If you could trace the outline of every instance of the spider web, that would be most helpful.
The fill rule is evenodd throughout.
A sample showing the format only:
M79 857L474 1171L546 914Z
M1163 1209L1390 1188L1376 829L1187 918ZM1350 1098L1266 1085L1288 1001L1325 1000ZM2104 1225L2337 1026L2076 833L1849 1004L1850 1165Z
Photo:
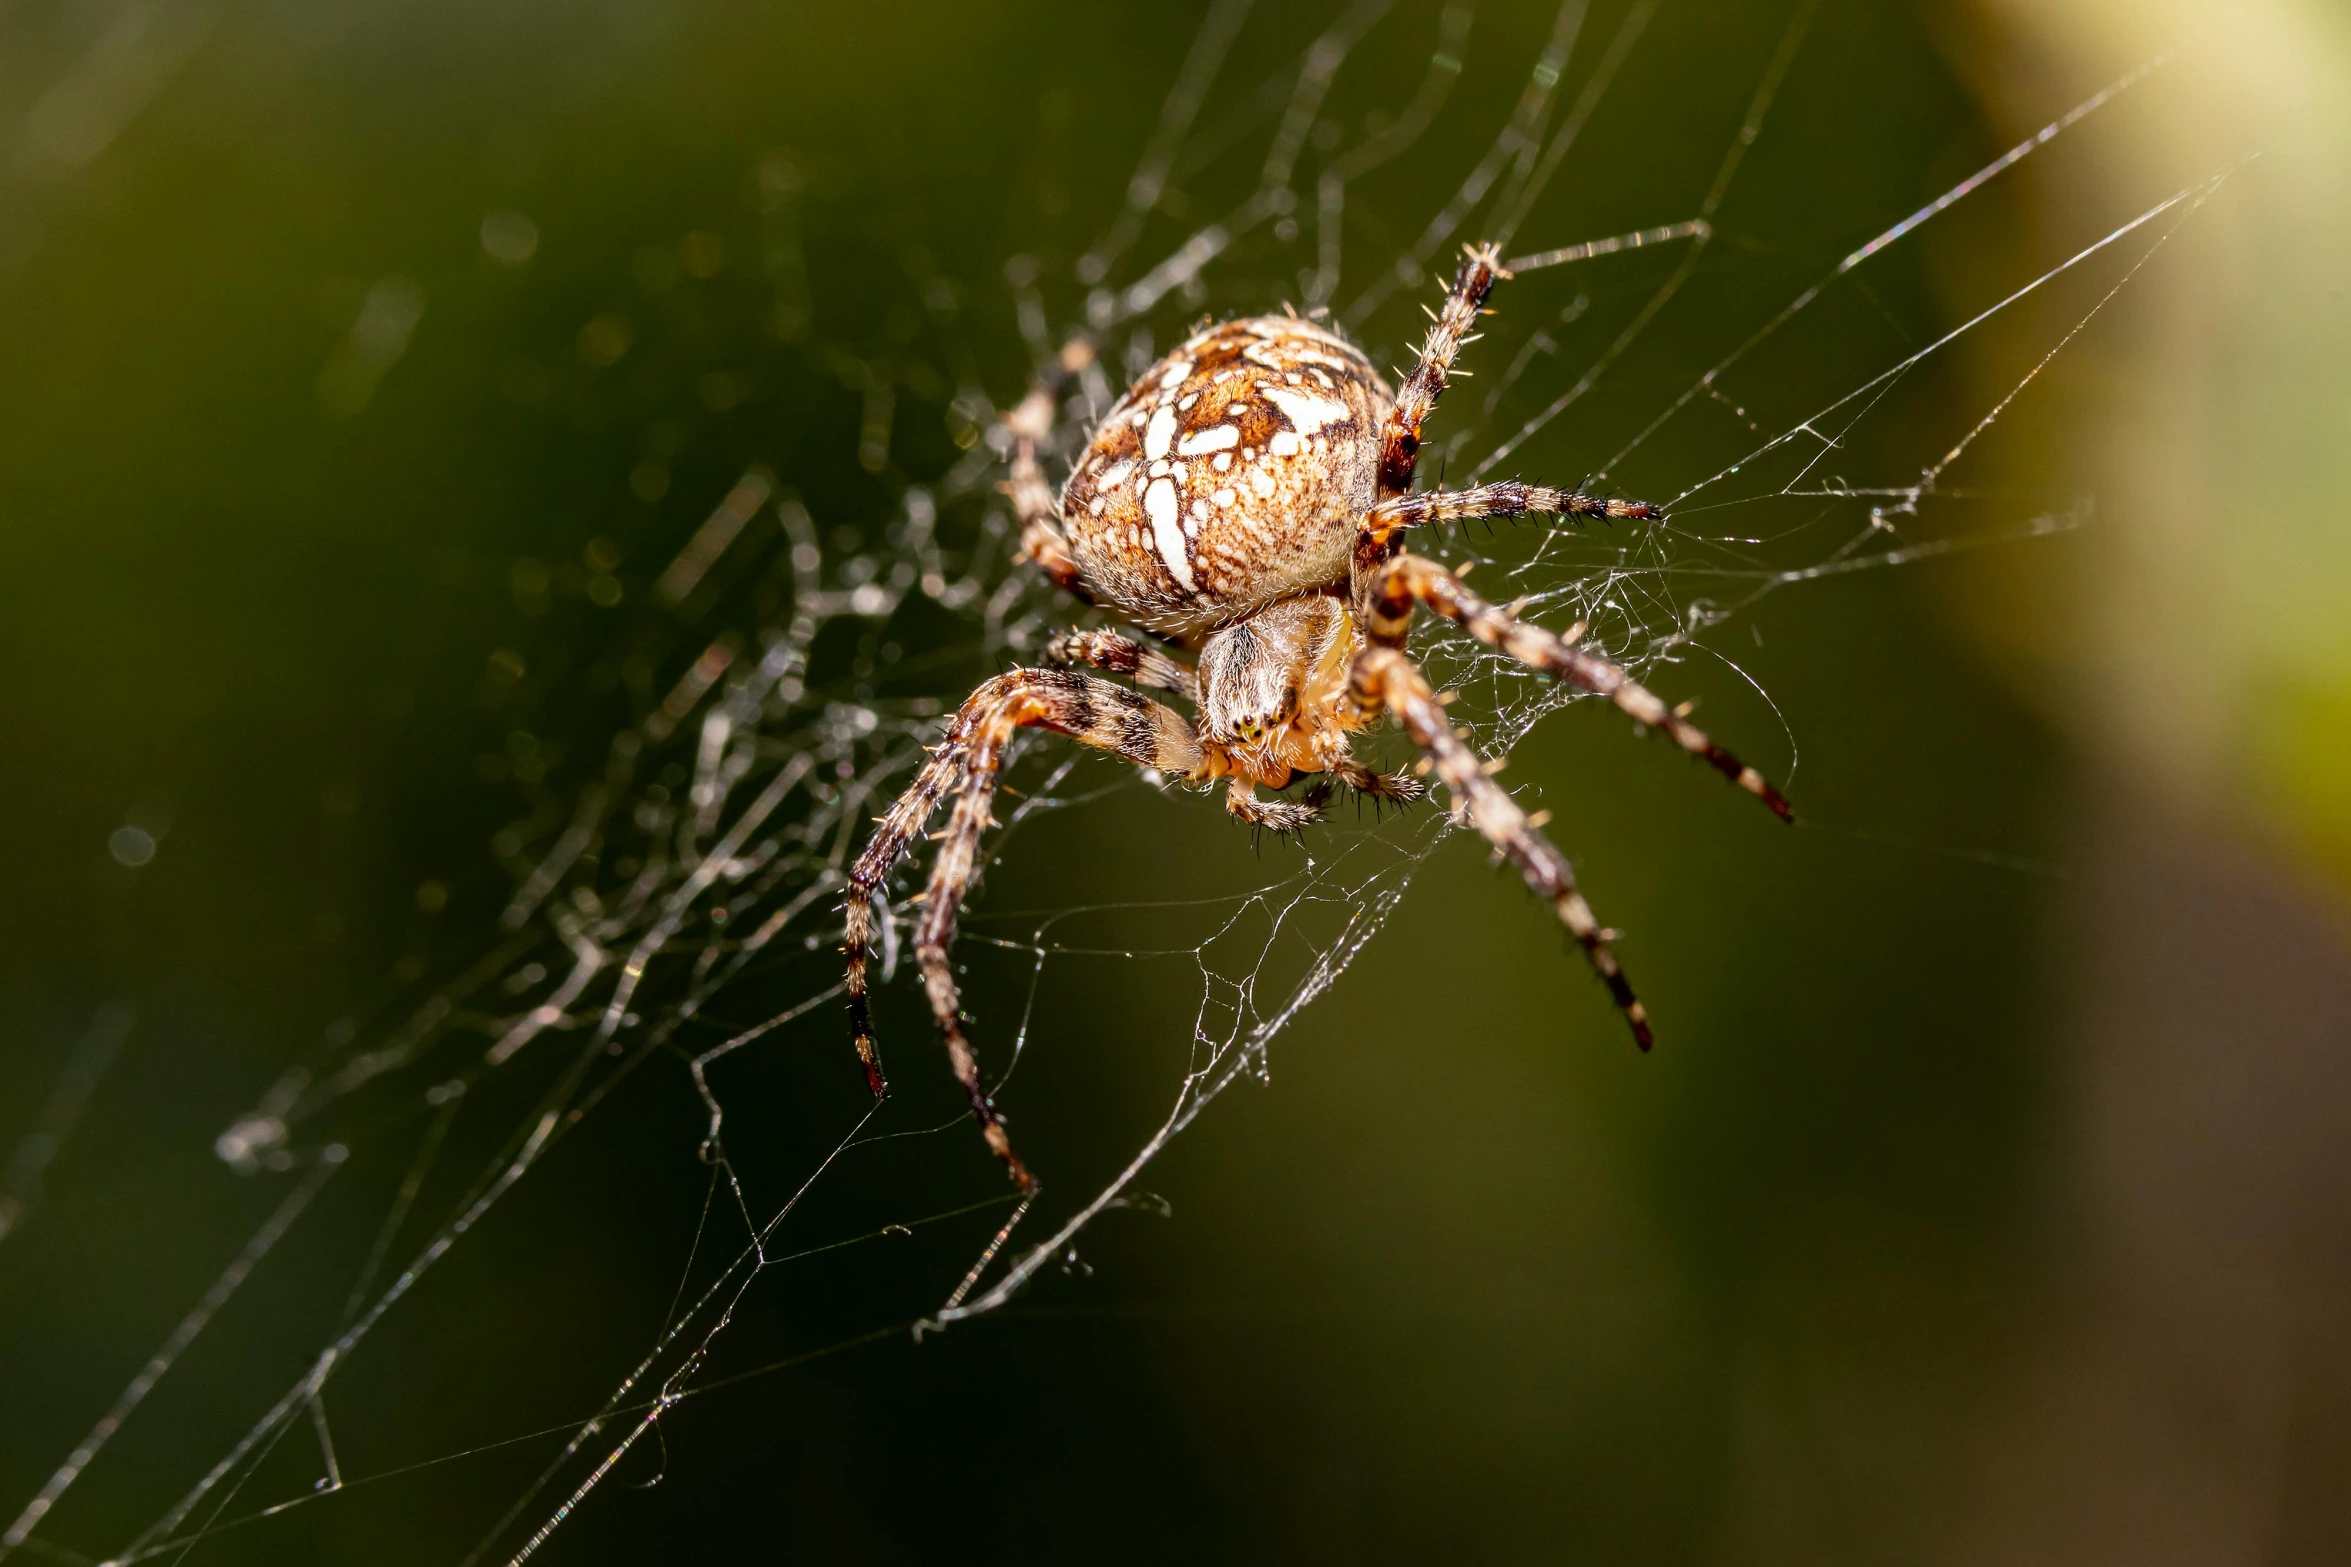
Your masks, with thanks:
M337 1027L216 1139L221 1160L283 1191L275 1208L0 1535L0 1556L94 1559L53 1539L62 1504L107 1469L174 1368L208 1333L291 1333L289 1375L104 1560L171 1558L401 1474L526 1449L535 1466L462 1560L523 1562L569 1526L626 1461L713 1390L884 1334L936 1332L1006 1305L1052 1270L1082 1268L1076 1243L1104 1214L1158 1205L1140 1183L1156 1157L1237 1080L1268 1074L1271 1046L1371 943L1457 824L1441 810L1321 829L1263 880L1223 894L1015 911L974 902L961 951L1025 1007L979 1014L980 1041L1008 1103L1061 976L1089 961L1171 965L1196 987L1158 1104L1094 1170L1040 1158L1053 1187L1035 1211L1005 1195L950 1098L911 1088L886 1107L850 1091L837 952L843 875L871 820L905 784L970 670L1032 655L1072 609L1015 564L996 418L1074 334L1131 375L1204 311L1321 310L1399 366L1464 239L1496 241L1515 276L1426 457L1457 484L1569 464L1670 509L1671 522L1611 532L1550 525L1421 542L1546 624L1584 623L1587 641L1671 692L1670 666L1740 668L1723 631L1765 598L1825 578L2062 532L2088 519L2087 499L1986 493L1964 483L1976 447L2233 171L2216 169L2097 217L1930 336L1877 335L1867 363L1822 348L1852 314L1891 313L1872 284L1913 239L2163 69L2152 59L1821 266L1815 246L1775 243L1738 194L1792 91L1835 102L1838 83L1799 81L1817 7L1805 0L1750 68L1714 164L1618 232L1569 232L1559 191L1641 53L1659 8L1562 4L1534 56L1482 57L1471 7L1421 17L1384 0L1353 0L1301 47L1264 40L1250 0L1209 6L1114 217L1075 258L1015 256L998 291L960 288L924 256L905 267L959 458L931 483L906 481L891 463L896 399L921 379L843 345L838 378L859 403L859 461L895 489L881 530L830 529L800 501L785 462L744 470L650 585L666 629L624 656L632 709L494 845L513 886L496 934L449 972L393 981L365 1019ZM629 1119L653 1080L683 1092L692 1114L660 1135L660 1157L699 1169L706 1192L672 1304L639 1354L599 1366L594 1400L561 1425L463 1434L401 1466L347 1473L335 1442L354 1377L511 1204L563 1205L552 1170L567 1144ZM762 1280L839 1265L921 1233L925 1301L904 1317L789 1347L740 1325ZM1055 816L1114 796L1128 810L1175 786L1033 739L1019 749L991 857L1015 857ZM1461 637L1424 634L1420 652L1485 751L1499 756L1572 696ZM7 1174L8 1223L23 1213L128 1019L97 1028ZM242 1309L253 1284L304 1244L350 1283L335 1321L294 1326ZM808 313L796 170L771 161L756 171L774 311ZM2018 321L2029 350L1996 398L1959 408L1932 377L1960 341ZM921 1018L897 972L904 903L883 920L883 1042L918 1076ZM1798 751L1759 683L1720 729L1786 780ZM1415 80L1356 88L1349 73L1367 40L1403 36L1420 61ZM1031 364L992 363L963 318L965 293L1017 322ZM1663 327L1702 297L1701 319L1736 329L1673 360L1643 359ZM1098 360L1069 392L1069 441L1119 389ZM951 1190L911 1158L953 1142L971 1154ZM1169 215L1179 188L1218 215L1189 229Z

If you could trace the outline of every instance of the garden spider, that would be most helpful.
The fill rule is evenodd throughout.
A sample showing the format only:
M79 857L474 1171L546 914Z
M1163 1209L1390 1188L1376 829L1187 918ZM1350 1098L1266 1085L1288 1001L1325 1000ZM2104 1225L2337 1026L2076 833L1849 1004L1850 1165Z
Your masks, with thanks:
M847 997L856 1046L875 1096L888 1087L873 1041L866 971L877 900L895 863L950 791L959 789L924 896L914 951L946 1050L988 1144L1025 1195L1037 1189L983 1083L962 1022L949 953L1009 739L1023 725L1051 729L1187 783L1227 780L1226 808L1244 823L1288 832L1315 820L1333 784L1376 799L1411 800L1423 786L1351 760L1348 736L1393 715L1448 789L1452 806L1554 906L1646 1050L1650 1026L1565 858L1491 776L1406 652L1414 610L1423 606L1522 663L1612 701L1639 723L1662 731L1789 820L1790 806L1774 788L1614 664L1477 597L1439 563L1401 552L1401 532L1417 524L1530 515L1659 520L1657 507L1514 482L1412 493L1421 428L1502 267L1492 247L1471 247L1399 396L1392 397L1362 353L1331 330L1293 315L1232 320L1202 329L1143 375L1098 426L1056 501L1036 457L1052 430L1054 389L1040 383L1005 421L1012 441L1009 493L1021 519L1023 553L1074 598L1115 611L1164 642L1197 653L1197 668L1111 629L1063 633L1046 650L1051 668L1011 670L980 685L872 838L851 874L846 905ZM1196 718L1070 665L1122 673L1195 706ZM1281 788L1300 772L1327 777L1304 801L1259 800L1255 787ZM1064 374L1084 369L1092 352L1080 341L1063 354Z

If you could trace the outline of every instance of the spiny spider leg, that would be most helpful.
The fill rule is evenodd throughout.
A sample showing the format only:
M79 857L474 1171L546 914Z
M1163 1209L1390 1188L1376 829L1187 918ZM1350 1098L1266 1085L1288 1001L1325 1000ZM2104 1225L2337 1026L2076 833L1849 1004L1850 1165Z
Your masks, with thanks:
M1239 821L1254 828L1270 829L1279 834L1300 831L1321 816L1321 803L1312 801L1260 800L1256 798L1253 783L1246 778L1235 776L1229 780L1226 799L1227 810Z
M1532 889L1552 903L1558 916L1581 947L1627 1021L1639 1047L1647 1051L1654 1042L1645 1013L1608 944L1609 937L1578 890L1566 858L1538 831L1538 826L1488 774L1479 756L1456 735L1445 709L1409 657L1394 647L1374 645L1357 654L1350 671L1350 694L1362 709L1392 713L1447 785L1456 817L1465 816L1519 871Z
M1379 492L1384 499L1403 495L1411 490L1416 470L1422 426L1444 389L1454 360L1463 344L1472 340L1470 331L1496 279L1504 275L1494 246L1469 246L1466 258L1425 339L1419 357L1384 423L1378 474Z
M873 1097L886 1098L889 1088L873 1035L867 977L877 894L885 887L891 871L913 837L920 833L942 798L962 775L974 721L968 705L908 788L878 820L879 825L851 872L845 906L846 993L854 1043Z
M1141 765L1180 775L1199 768L1203 756L1189 724L1171 708L1106 681L1058 670L1015 670L984 683L960 709L944 744L891 812L852 875L849 908L849 1004L862 1058L874 1059L863 972L871 900L914 831L919 831L948 784L934 782L934 773L947 763L963 780L925 891L914 945L929 1001L953 1068L990 1147L1024 1193L1033 1193L1038 1183L1014 1153L1000 1114L982 1086L978 1063L961 1025L959 996L949 959L960 909L968 891L1006 748L1016 728L1047 727ZM869 1066L869 1084L879 1067Z
M1329 763L1321 777L1299 801L1257 799L1253 782L1237 775L1229 780L1226 801L1228 811L1243 824L1284 834L1296 832L1322 819L1337 784L1371 798L1402 803L1420 799L1426 792L1425 786L1409 776L1379 773L1345 758Z
M1138 685L1169 691L1196 705L1199 699L1197 676L1193 668L1172 657L1111 629L1072 630L1059 634L1049 642L1044 652L1047 663L1064 667L1079 664L1133 676Z
M1508 481L1456 491L1436 490L1392 497L1374 505L1363 524L1378 544L1386 545L1395 532L1409 527L1448 522L1541 515L1587 518L1660 520L1662 510L1645 502L1594 496L1572 491Z
M1380 773L1352 761L1343 759L1332 764L1327 770L1330 777L1353 792L1379 800L1406 803L1422 798L1427 791L1422 783L1408 775Z
M1716 744L1661 699L1631 679L1620 665L1575 647L1557 635L1482 600L1444 567L1420 557L1400 553L1380 567L1367 596L1366 634L1374 644L1402 648L1417 604L1467 629L1477 639L1519 661L1594 694L1605 696L1638 722L1660 730L1762 802L1784 821L1793 822L1792 806L1759 772Z

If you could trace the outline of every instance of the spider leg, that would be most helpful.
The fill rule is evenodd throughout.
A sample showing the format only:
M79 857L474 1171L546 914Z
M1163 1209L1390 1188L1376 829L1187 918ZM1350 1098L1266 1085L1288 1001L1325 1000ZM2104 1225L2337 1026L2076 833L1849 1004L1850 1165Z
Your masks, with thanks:
M1385 546L1395 533L1405 528L1436 523L1540 515L1588 518L1660 520L1664 513L1647 503L1609 498L1509 481L1457 491L1435 490L1391 497L1374 505L1362 525L1375 543Z
M1020 552L1038 565L1055 585L1085 604L1094 603L1060 525L1059 499L1045 479L1037 451L1051 436L1055 404L1055 383L1039 380L1003 422L1012 442L1009 479L1004 488L1020 520ZM1081 369L1091 357L1091 348L1075 341L1063 351L1059 368L1064 376Z
M1606 696L1636 721L1659 730L1756 797L1784 821L1794 821L1791 804L1757 771L1720 746L1661 699L1634 681L1620 665L1575 647L1561 637L1482 600L1438 563L1401 553L1380 567L1370 586L1366 631L1373 644L1400 649L1404 644L1415 605L1422 605L1469 631L1477 639L1519 661L1594 694Z
M1421 798L1427 789L1419 780L1401 774L1382 774L1343 757L1325 767L1322 781L1318 781L1299 801L1257 799L1253 781L1237 774L1229 779L1226 799L1227 809L1236 819L1253 828L1291 834L1321 819L1336 784L1378 800L1407 802Z
M908 788L889 808L852 869L844 908L847 998L854 1043L873 1097L887 1097L888 1085L873 1035L866 976L875 914L874 901L910 841L922 830L944 795L962 777L975 717L969 702Z
M914 946L924 986L950 1060L988 1144L1024 1193L1035 1191L1037 1182L1012 1150L1004 1122L981 1082L978 1062L962 1026L959 995L949 960L961 906L968 892L1006 748L1018 727L1049 728L1137 763L1181 775L1198 769L1203 755L1189 723L1172 709L1109 682L1061 670L1015 670L984 683L959 711L946 740L887 817L852 874L849 909L850 1011L862 1058L875 1061L863 971L872 897L885 883L892 864L958 777L960 786L925 893ZM869 1083L878 1078L878 1065L868 1064Z
M1288 833L1300 830L1316 821L1322 814L1319 801L1257 800L1252 781L1237 775L1229 780L1226 799L1227 809L1236 819L1254 828L1270 829L1278 833Z
M1113 629L1072 630L1054 636L1045 649L1046 662L1057 666L1084 665L1133 676L1138 685L1169 691L1196 705L1199 700L1197 675L1192 667L1156 649L1150 648Z
M1350 694L1362 708L1391 712L1430 760L1449 791L1455 817L1466 817L1553 907L1609 991L1642 1050L1654 1042L1646 1014L1610 948L1609 937L1578 890L1566 857L1538 831L1538 824L1492 779L1478 755L1456 734L1442 704L1412 661L1395 647L1374 645L1357 654L1350 671Z
M1503 275L1497 252L1492 246L1473 246L1466 249L1465 259L1423 343L1417 363L1405 381L1396 402L1384 422L1378 481L1382 498L1405 495L1411 489L1416 469L1422 426L1446 386L1451 367L1461 347L1472 338L1470 331L1495 281Z
M1326 769L1331 777L1351 791L1377 799L1402 803L1418 800L1427 793L1426 785L1407 775L1376 772L1351 760L1342 760Z

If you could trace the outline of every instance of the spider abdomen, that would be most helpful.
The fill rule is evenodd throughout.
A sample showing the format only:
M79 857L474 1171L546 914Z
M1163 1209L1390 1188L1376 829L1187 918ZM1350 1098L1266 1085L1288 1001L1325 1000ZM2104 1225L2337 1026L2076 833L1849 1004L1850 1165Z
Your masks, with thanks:
M1358 522L1375 497L1381 422L1393 399L1363 355L1335 333L1305 319L1279 316L1232 320L1197 333L1147 372L1098 425L1062 493L1061 510L1072 553L1094 598L1157 630L1190 637L1231 622L1279 599L1346 582Z

